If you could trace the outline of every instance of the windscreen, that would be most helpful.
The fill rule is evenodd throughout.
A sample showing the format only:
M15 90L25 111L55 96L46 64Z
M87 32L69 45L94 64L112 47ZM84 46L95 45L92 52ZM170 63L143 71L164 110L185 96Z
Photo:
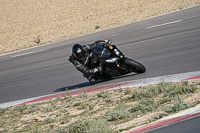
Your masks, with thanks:
M109 57L111 53L109 50L100 45L97 46L92 50L93 58L108 57Z
M101 58L109 57L111 54L111 52L107 49L100 45L96 46L91 52L91 57L92 63L98 63L98 60L99 62Z

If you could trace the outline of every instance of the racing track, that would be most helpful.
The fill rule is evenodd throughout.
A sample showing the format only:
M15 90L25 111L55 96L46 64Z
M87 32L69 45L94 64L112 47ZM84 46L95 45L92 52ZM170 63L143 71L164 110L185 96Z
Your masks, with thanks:
M196 71L200 71L200 6L184 10L183 10L158 17L126 25L95 33L46 45L32 48L0 56L0 103L8 102L32 97L61 92L67 89L87 88L91 87L85 78L83 78L81 73L76 70L68 60L68 57L71 53L71 48L74 43L80 43L82 44L91 43L99 39L112 39L113 43L127 56L140 62L146 66L148 72L138 75L133 74L123 77L119 77L109 81L99 83L93 87L114 83L132 80L147 78L172 74Z

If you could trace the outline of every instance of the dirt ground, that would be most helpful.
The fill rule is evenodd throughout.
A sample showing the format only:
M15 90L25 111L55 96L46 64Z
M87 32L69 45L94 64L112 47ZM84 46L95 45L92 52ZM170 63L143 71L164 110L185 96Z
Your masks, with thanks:
M200 0L0 0L0 54L6 53L38 45L40 45L58 41L94 32L137 21L171 12L198 5L200 4ZM97 26L101 27L96 29L96 25Z

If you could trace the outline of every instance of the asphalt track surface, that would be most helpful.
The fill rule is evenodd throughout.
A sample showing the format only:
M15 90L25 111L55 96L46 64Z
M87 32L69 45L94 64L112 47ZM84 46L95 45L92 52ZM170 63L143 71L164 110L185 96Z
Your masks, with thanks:
M74 67L68 60L69 55L71 55L71 48L74 43L79 43L83 44L92 43L96 40L103 39L112 39L113 43L128 57L137 60L146 66L147 72L139 75L133 74L112 79L111 81L102 82L92 86L95 87L120 82L153 77L187 72L200 71L200 6L168 14L158 17L130 24L91 34L50 44L32 48L0 56L0 103L2 103L34 97L49 94L64 92L68 87L68 90L74 90L78 88L82 88L85 89L91 87L87 80Z
M196 116L198 117L195 117L181 121L180 121L176 123L171 124L160 128L154 129L150 131L144 132L147 133L199 133L200 131L199 132L200 127L199 126L200 120L200 116Z

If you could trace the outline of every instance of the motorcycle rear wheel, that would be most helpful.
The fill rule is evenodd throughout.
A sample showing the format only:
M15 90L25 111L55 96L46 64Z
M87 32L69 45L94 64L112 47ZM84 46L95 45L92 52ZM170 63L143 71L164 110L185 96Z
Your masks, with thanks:
M132 69L134 73L135 72L140 74L141 73L145 73L146 71L146 70L145 66L138 62L134 60L127 58L125 58L124 64L128 67Z

